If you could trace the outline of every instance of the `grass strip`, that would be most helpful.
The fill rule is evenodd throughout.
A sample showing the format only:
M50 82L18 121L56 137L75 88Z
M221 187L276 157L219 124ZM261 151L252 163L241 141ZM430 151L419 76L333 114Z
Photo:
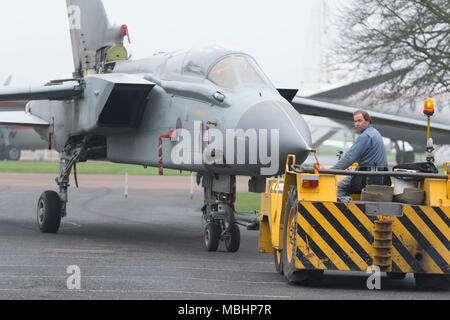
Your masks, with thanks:
M118 164L107 162L86 162L77 164L77 173L80 174L96 175L94 174L105 175L124 175L127 171L129 175L134 175L155 176L159 174L158 168L149 167L147 168L138 165ZM59 162L45 162L23 161L4 161L0 163L0 173L26 173L55 174L59 174ZM164 169L164 174L168 176L179 176L181 172L176 170ZM189 176L191 172L184 171L181 175L185 176Z

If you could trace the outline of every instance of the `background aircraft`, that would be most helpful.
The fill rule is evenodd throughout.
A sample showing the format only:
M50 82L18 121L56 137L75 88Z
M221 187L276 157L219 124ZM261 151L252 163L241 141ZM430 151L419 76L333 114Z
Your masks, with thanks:
M423 113L423 104L428 97L422 97L400 98L394 101L383 98L383 94L366 96L364 92L366 88L361 89L360 85L366 82L366 80L361 82L323 92L307 97L298 97L292 101L297 110L303 114L318 116L327 116L353 130L352 112L362 108L369 111L376 127L385 138L389 138L395 145L398 163L414 162L414 153L424 153L426 146L426 117ZM432 137L435 144L441 146L450 144L450 96L446 95L434 96L435 106L435 114L432 118ZM408 142L413 150L405 150L403 142ZM317 101L317 103L311 102L311 100Z
M31 127L15 126L0 126L0 160L9 160L16 161L20 159L22 150L36 150L48 148L48 142L45 142ZM26 101L13 101L11 102L0 102L0 112L9 111L19 111L25 109ZM12 80L12 75L10 75L3 84L5 87L10 85Z

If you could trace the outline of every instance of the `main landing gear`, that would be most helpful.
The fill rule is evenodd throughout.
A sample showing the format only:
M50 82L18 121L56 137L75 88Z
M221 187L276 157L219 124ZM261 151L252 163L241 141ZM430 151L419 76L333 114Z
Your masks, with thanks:
M83 141L68 143L61 154L60 161L60 174L56 181L59 187L59 193L52 191L46 191L40 196L37 207L37 220L39 228L42 233L57 233L61 223L61 219L67 215L68 190L69 184L69 180L72 168L76 168L76 163L78 162L86 144L85 138ZM75 180L76 178L76 169L75 171Z
M16 161L20 160L21 154L21 150L18 148L12 145L8 145L10 146L0 146L0 160Z
M205 204L203 208L203 220L205 224L204 237L205 248L209 251L217 251L220 241L224 241L227 252L238 252L240 245L240 231L235 219L235 212L233 203L235 199L235 176L217 175L208 172L204 177L205 200Z

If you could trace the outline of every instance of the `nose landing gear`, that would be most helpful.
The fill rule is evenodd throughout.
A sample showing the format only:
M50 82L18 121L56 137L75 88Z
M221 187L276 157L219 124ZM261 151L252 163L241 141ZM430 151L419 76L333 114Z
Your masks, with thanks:
M235 212L233 202L235 192L234 188L235 178L231 176L215 175L209 173L204 176L205 181L204 185L205 191L205 205L203 208L203 219L205 223L204 240L205 246L207 251L217 251L220 241L224 241L227 252L238 252L240 245L240 231L235 219Z
M207 251L217 251L220 241L225 241L225 246L228 252L238 252L240 245L240 231L239 227L235 222L233 206L226 204L219 204L210 208L206 207L204 213L203 219L207 222L205 227L204 236L204 240ZM213 210L216 206L218 210Z

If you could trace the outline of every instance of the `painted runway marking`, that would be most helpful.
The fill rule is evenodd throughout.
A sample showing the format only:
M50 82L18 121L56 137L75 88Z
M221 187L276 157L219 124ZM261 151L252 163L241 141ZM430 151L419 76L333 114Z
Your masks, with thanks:
M132 293L141 294L180 294L184 295L188 294L199 295L216 296L239 297L248 297L257 299L260 298L287 299L291 299L291 296L264 295L252 294L245 294L223 293L210 292L182 291L169 291L147 290L82 290L71 291L67 290L48 290L36 289L34 290L40 293L103 293L109 293L128 294ZM19 292L24 291L28 292L34 289L6 289L0 288L0 292Z
M252 284L250 285L259 284L265 284L272 285L276 284L285 286L287 284L283 281L260 281L240 280L218 279L199 278L191 277L185 277L165 276L155 275L151 276L143 275L131 275L129 276L123 276L120 278L129 279L137 278L142 279L166 279L170 280L193 281L201 281L220 282L231 283ZM67 276L51 276L29 275L0 275L0 279L3 278L9 278L13 279L18 278L27 278L40 279L38 278L47 279L65 279ZM84 275L83 278L94 279L98 278L99 279L117 278L117 275L105 276L106 275L88 276Z
M77 229L82 227L81 225L74 222L68 221L67 221L61 226L61 230L70 230ZM67 226L70 225L72 226Z
M217 271L236 272L240 272L262 274L273 274L273 271L257 271L253 270L231 269L216 268L198 267L181 267L162 265L141 265L137 266L123 265L80 265L80 267L87 268L117 269L150 269L156 267L166 269L175 269L194 270ZM18 265L10 264L12 265L1 264L0 268L18 268L22 267L27 268L66 268L68 265L23 265L25 264Z
M66 249L50 248L46 248L48 249L44 249L43 252L48 253L71 253L90 254L114 254L115 252L116 251L108 250L100 250L80 249Z
M115 252L117 258L129 259L130 258L142 257L145 255L152 256L151 258L152 261L176 263L178 262L182 263L191 262L198 264L218 263L225 264L225 263L236 264L234 260L207 259L177 258L178 257L170 258L156 258L151 255L155 254L152 252L133 252L131 253L127 252L127 249L120 249L120 252ZM44 259L49 258L74 258L87 259L98 258L90 256L81 257L83 256L47 255L33 254L13 255L5 254L7 255L0 254L0 258L5 258L24 257ZM251 266L257 265L273 267L273 262L258 261L256 260L243 260L237 262L240 265L250 264ZM149 260L144 258L147 262ZM108 250L107 248L102 250Z

